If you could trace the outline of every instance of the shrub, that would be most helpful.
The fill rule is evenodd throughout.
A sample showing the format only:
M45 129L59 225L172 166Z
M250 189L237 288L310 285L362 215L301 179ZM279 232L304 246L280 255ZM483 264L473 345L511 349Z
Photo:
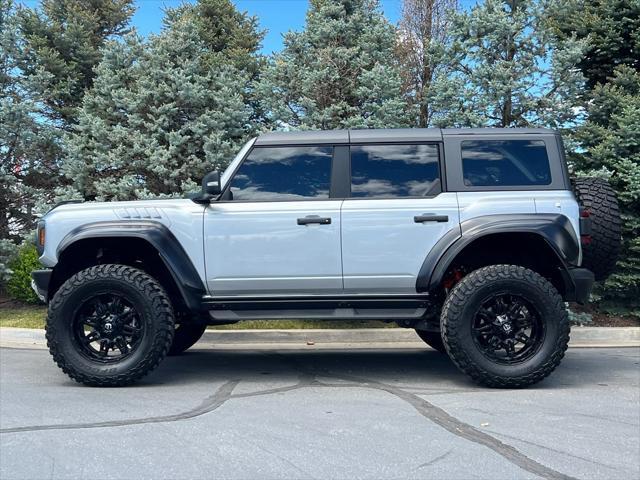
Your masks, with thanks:
M18 248L14 243L7 239L2 239L0 242L0 289L4 289L6 283L11 277L11 271L9 267L9 263L17 256Z
M23 245L19 250L17 256L9 262L8 267L12 271L11 276L6 285L7 292L10 298L20 301L33 304L40 303L40 301L31 287L31 271L39 268L40 264L38 258L38 254L34 245L29 243Z

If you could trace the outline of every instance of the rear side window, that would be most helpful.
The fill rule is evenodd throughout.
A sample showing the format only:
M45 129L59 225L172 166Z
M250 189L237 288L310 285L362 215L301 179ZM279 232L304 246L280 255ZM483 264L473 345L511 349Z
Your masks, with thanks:
M401 145L364 145L351 147L351 197L376 197L380 198L409 197L431 195L441 192L438 158L438 146L431 144L405 144Z
M549 185L551 181L551 175L545 142L540 140L475 140L461 142L462 163L465 186L504 186Z
M321 146L302 146L300 147L258 147L253 149L235 174L230 187L232 194L233 200L250 201L262 201L324 199L329 197L333 147Z

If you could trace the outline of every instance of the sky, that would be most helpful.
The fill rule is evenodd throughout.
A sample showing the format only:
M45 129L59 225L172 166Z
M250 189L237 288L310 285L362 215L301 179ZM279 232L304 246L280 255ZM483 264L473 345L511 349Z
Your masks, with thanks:
M260 28L268 30L262 48L263 53L269 54L282 48L282 34L290 30L299 30L303 27L308 4L308 0L233 0L240 11L246 11L251 15L258 16ZM163 8L179 6L184 0L136 0L137 10L132 22L140 34L145 35L159 32L162 26ZM402 0L381 0L381 6L385 15L392 23L396 23L400 15Z

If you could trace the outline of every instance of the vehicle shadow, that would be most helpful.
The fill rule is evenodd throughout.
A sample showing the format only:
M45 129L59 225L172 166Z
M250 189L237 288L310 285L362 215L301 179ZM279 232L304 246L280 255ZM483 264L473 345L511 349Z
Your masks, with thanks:
M189 351L179 356L167 358L156 372L143 383L183 384L193 382L235 380L246 382L264 381L295 382L302 376L337 380L354 379L361 381L415 385L436 385L440 388L467 388L473 385L454 365L447 356L434 350L425 349L335 350L313 349L307 350L289 349L283 350L261 349L204 349Z
M447 356L429 348L369 349L286 349L280 350L257 348L219 349L195 349L176 357L168 357L155 372L144 380L141 385L151 386L155 384L176 385L204 382L236 380L240 382L264 382L295 383L301 376L333 380L353 380L364 383L375 382L428 390L475 390L500 391L477 386L455 367ZM527 388L544 389L563 389L569 387L605 386L611 379L611 364L602 360L616 354L606 349L570 349L559 367L546 380ZM637 371L637 363L622 361L615 368L621 375L632 374Z

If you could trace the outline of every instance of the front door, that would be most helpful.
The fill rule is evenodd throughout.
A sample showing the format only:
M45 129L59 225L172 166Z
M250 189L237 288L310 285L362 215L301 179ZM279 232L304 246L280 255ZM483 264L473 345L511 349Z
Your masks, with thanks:
M422 263L437 241L450 230L459 228L459 215L456 193L442 192L438 144L419 144L371 145L352 145L351 150L351 198L344 201L342 209L342 249L345 293L407 294L416 293L416 282Z
M204 224L206 274L209 291L213 296L252 295L330 294L342 292L342 271L340 241L340 209L342 201L329 199L333 150L333 146L320 145L314 146L254 147L232 177L220 201L212 203L206 210Z

